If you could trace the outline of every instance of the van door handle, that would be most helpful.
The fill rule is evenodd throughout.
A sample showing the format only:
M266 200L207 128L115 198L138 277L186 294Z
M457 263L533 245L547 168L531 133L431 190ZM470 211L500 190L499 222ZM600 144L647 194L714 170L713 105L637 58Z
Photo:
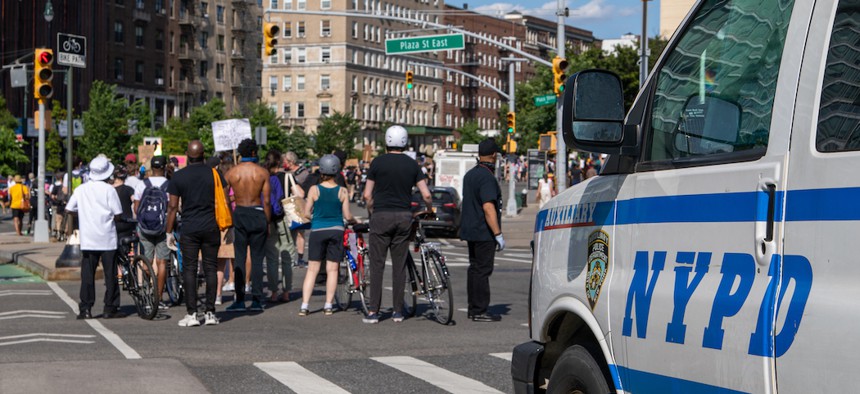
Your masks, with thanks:
M775 229L776 187L775 183L768 180L760 183L760 191L765 192L757 200L757 211L765 214L765 221L760 221L761 216L757 214L755 229L756 237L756 257L757 263L764 266L769 265L776 246L774 233Z

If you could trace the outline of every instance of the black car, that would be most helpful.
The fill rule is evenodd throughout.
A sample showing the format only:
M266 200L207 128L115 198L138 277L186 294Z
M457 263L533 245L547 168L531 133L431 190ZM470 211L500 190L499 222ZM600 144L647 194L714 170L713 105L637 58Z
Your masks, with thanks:
M421 222L422 226L426 229L433 230L440 230L445 231L454 236L458 234L460 226L461 206L461 201L456 189L449 187L432 187L430 190L432 197L434 211L436 215L436 220L425 220ZM415 189L413 193L411 207L413 213L426 209L419 190Z

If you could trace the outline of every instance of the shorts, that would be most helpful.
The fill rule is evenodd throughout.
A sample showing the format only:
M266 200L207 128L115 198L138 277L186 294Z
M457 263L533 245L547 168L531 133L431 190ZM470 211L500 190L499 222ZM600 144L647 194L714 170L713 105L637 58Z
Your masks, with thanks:
M14 209L11 209L13 219L14 218L23 219L24 215L25 212L22 210L13 208Z
M167 261L170 257L170 250L167 246L166 241L166 235L156 236L149 236L141 234L139 238L140 239L139 243L143 253L146 258L154 262L152 257L156 257L157 259Z
M344 230L334 229L320 230L311 231L308 243L308 247L309 251L308 256L308 261L331 261L340 262L343 257L343 242Z
M217 258L222 259L235 259L235 252L233 244L234 237L233 233L233 229L232 227L225 230L221 231L221 244L219 248Z

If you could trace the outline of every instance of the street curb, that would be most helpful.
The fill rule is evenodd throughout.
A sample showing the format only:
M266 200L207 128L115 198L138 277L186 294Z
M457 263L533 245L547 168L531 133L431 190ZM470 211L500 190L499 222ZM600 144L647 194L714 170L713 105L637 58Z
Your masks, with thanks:
M27 257L29 250L24 250L12 252L0 250L0 263L14 263L20 267L40 277L46 281L80 281L80 267L50 269L39 264ZM96 273L96 279L100 279L104 276L102 270L99 268Z

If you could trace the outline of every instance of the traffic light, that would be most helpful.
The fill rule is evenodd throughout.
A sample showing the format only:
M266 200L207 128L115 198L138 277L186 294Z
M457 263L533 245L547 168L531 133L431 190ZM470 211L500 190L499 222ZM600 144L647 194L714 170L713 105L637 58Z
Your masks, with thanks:
M516 117L515 112L508 112L506 115L507 131L510 135L511 134L515 133L516 129Z
M276 55L277 51L275 47L277 44L277 37L280 30L279 26L275 23L265 22L263 25L264 46L265 48L264 55L269 56Z
M48 100L52 97L53 91L52 83L53 73L52 66L54 57L52 49L35 49L34 72L34 97L38 100Z
M552 65L553 63L552 72L553 70L554 93L558 96L562 94L564 89L564 86L566 79L565 71L568 66L567 60L558 56L553 59Z
M414 74L412 70L407 70L405 74L406 84L407 89L412 89L414 85L413 84L413 78Z

